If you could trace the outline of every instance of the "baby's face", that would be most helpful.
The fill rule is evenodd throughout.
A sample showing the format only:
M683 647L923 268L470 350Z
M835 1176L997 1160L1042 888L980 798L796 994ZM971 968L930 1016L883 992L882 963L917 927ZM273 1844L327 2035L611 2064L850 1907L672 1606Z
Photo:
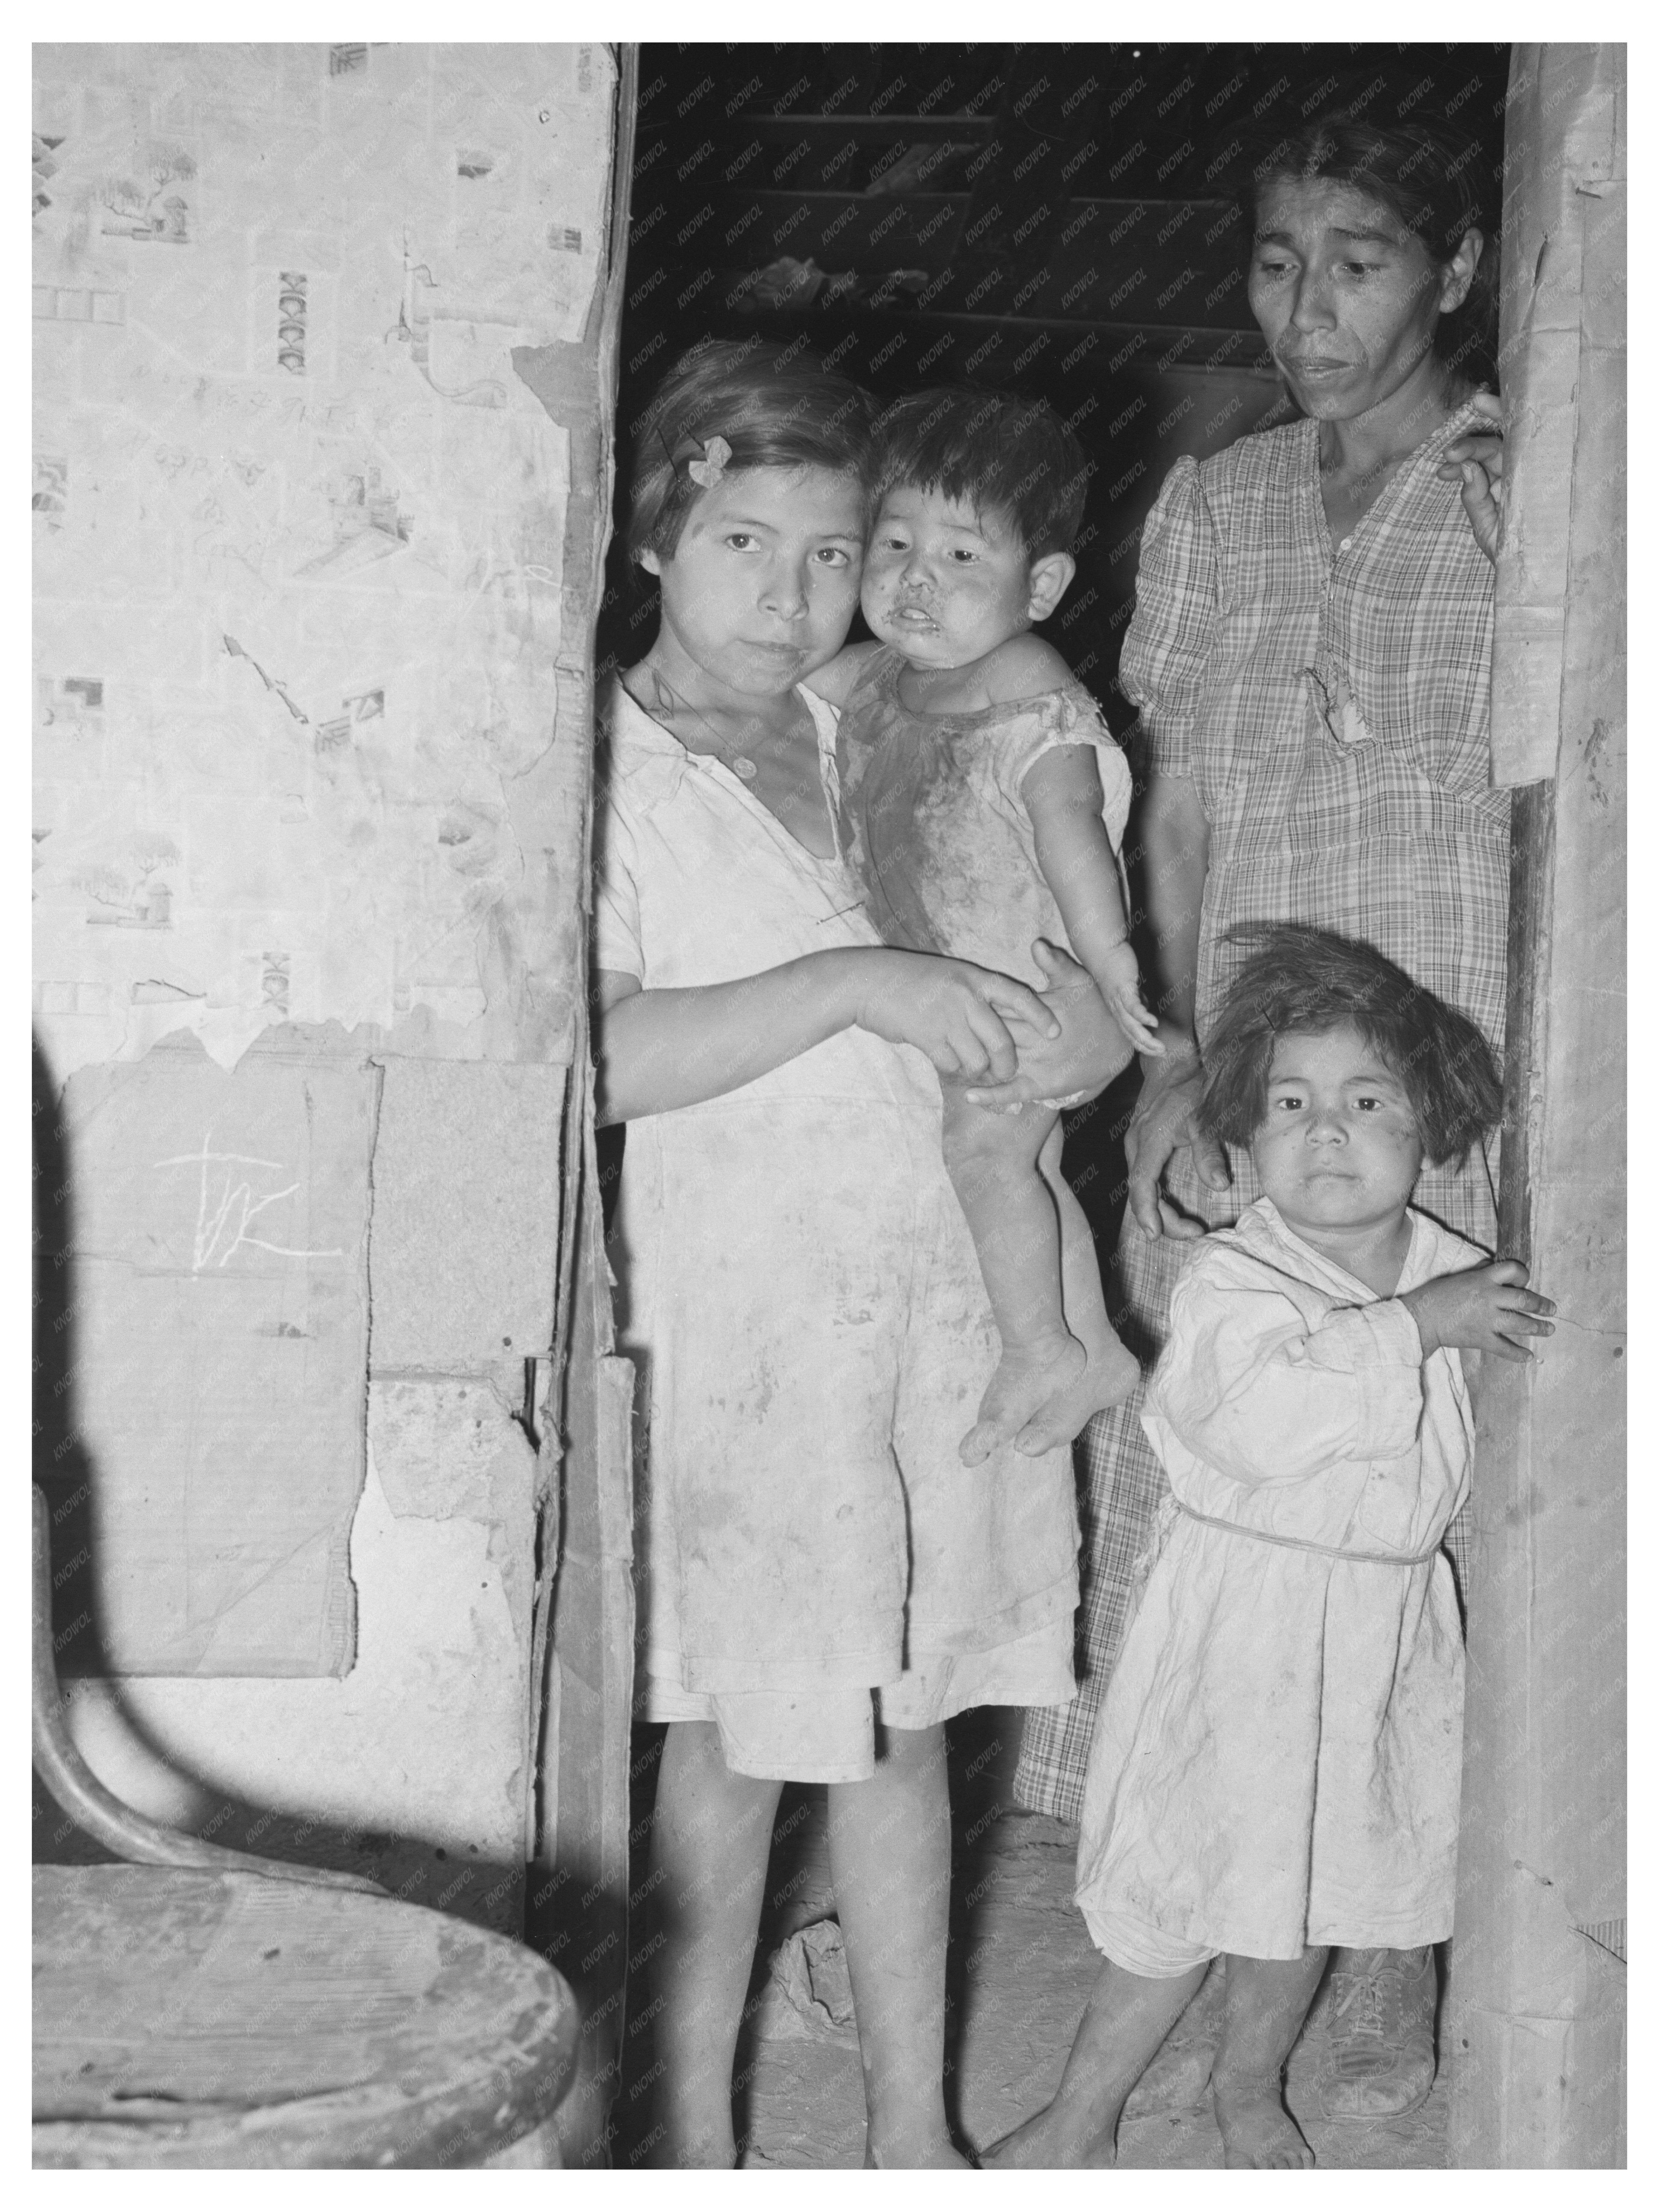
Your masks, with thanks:
M918 666L957 669L975 662L1030 626L1034 618L1031 564L1012 521L994 511L981 512L937 492L905 486L885 495L865 558L860 605L873 633Z

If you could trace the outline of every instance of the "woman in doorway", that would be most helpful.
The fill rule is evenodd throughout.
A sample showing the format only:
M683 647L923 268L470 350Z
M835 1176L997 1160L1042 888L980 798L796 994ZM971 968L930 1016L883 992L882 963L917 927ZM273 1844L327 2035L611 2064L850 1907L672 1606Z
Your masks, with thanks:
M1151 775L1139 819L1164 1057L1149 1060L1127 1139L1129 1204L1119 1249L1120 1286L1146 1359L1162 1347L1171 1289L1194 1237L1235 1218L1258 1194L1248 1153L1225 1154L1196 1124L1205 1040L1238 963L1227 933L1241 922L1297 921L1366 940L1471 1020L1502 1051L1509 844L1507 794L1489 788L1490 668L1498 504L1485 466L1498 404L1476 390L1466 367L1484 349L1496 301L1496 258L1486 238L1469 149L1419 123L1389 130L1337 115L1315 122L1278 150L1255 184L1249 301L1303 420L1173 469L1148 520L1120 676L1150 742ZM1017 1793L1031 1808L1076 1818L1092 1728L1126 1623L1132 1565L1148 1533L1164 1480L1140 1425L1141 1394L1095 1421L1085 1439L1093 1558L1085 1566L1085 1686L1070 1709L1027 1716ZM1432 2083L1435 1979L1431 1954L1338 1954L1330 1982L1331 2042L1320 2096L1329 2118L1408 2111ZM1497 1220L1489 1159L1479 1146L1463 1168L1425 1174L1416 1203L1449 1228L1490 1251Z

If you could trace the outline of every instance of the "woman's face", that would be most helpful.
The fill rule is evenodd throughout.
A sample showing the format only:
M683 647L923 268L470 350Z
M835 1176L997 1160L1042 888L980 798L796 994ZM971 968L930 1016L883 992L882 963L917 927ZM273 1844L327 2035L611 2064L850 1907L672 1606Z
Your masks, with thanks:
M854 477L814 465L729 471L690 508L675 553L665 560L647 550L641 563L661 580L662 644L694 665L719 693L747 699L780 695L836 654L858 605L863 547L862 489Z
M1467 295L1480 252L1480 233L1470 231L1447 267L1437 267L1422 244L1387 208L1350 185L1281 177L1267 180L1261 192L1249 283L1249 304L1293 395L1306 414L1324 421L1349 421L1377 407L1417 379L1427 385L1434 374L1431 352L1436 323Z

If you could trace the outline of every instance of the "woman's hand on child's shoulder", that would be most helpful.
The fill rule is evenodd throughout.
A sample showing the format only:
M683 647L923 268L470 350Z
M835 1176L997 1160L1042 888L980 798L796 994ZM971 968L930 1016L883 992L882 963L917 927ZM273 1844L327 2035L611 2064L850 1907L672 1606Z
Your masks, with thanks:
M993 705L1011 704L1048 694L1074 683L1075 679L1062 655L1048 641L1030 632L1022 632L1005 641L987 656L980 673L987 696Z
M832 659L801 679L805 688L837 708L844 708L851 694L872 659L883 649L878 642L866 641L845 647Z
M1425 1357L1437 1348L1455 1347L1486 1352L1511 1362L1528 1362L1533 1358L1525 1339L1553 1334L1553 1325L1545 1316L1556 1311L1554 1303L1526 1289L1528 1269L1517 1261L1498 1261L1489 1265L1437 1277L1400 1297L1416 1322Z

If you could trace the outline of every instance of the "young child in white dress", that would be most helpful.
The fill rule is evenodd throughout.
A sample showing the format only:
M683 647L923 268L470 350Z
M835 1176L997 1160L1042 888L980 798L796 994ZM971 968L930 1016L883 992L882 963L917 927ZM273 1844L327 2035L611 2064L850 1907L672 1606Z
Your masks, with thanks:
M890 408L878 427L878 517L866 554L860 605L880 645L850 647L822 689L845 700L837 753L852 853L883 939L892 946L955 956L1043 985L1034 939L1063 945L1088 969L1130 1048L1161 1053L1140 995L1117 858L1132 787L1127 765L1092 700L1052 646L1030 633L1055 609L1072 580L1088 470L1077 441L1045 405L963 388L921 392ZM1108 1323L1087 1222L1060 1171L1060 1132L1054 1103L995 1112L974 1102L971 1078L943 1079L945 1158L972 1235L1001 1340L1001 1358L961 1450L970 1466L1011 1440L1024 1454L1071 1441L1091 1413L1127 1396L1139 1370Z
M1306 927L1258 925L1233 934L1254 946L1206 1045L1202 1122L1220 1140L1249 1146L1265 1197L1192 1248L1142 1419L1170 1480L1148 1576L1096 1728L1083 1809L1077 1896L1104 1963L1053 2102L987 2157L988 2165L1109 2165L1122 2103L1218 1954L1226 1954L1226 2010L1212 2087L1228 2166L1305 2167L1313 2157L1281 2102L1282 2072L1333 1945L1411 1948L1451 1935L1458 1818L1463 1661L1458 1610L1440 1539L1467 1492L1474 1430L1459 1350L1525 1361L1553 1305L1527 1290L1524 1267L1485 1255L1408 1205L1423 1161L1455 1162L1499 1115L1498 1076L1479 1031L1369 946Z

